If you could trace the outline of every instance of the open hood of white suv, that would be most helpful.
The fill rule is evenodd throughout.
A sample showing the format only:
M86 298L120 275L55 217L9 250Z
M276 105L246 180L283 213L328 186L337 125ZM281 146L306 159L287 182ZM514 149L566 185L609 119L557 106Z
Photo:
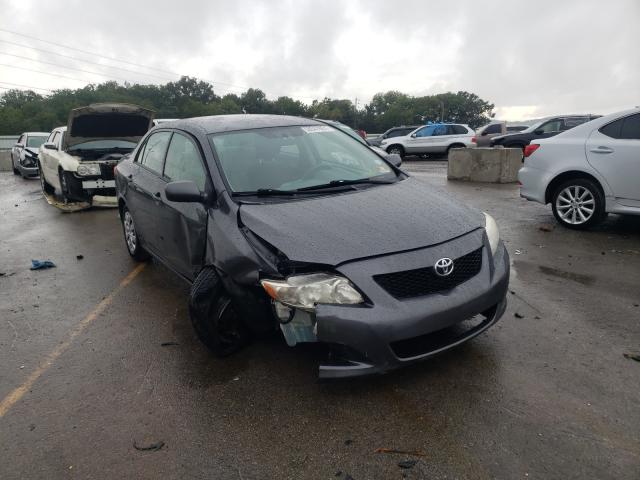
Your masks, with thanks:
M63 148L65 150L72 146L89 141L107 139L129 141L137 143L147 132L151 127L154 115L153 111L136 105L116 103L98 103L72 110L69 115Z

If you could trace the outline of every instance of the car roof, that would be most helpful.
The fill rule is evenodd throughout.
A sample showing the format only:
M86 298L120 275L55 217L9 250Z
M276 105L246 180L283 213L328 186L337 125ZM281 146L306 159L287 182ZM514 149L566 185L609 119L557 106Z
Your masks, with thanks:
M321 125L324 123L315 120L302 117L279 115L255 114L233 114L229 115L220 115L189 118L163 123L156 128L170 128L193 129L199 130L203 133L207 134L261 128L290 126Z
M24 135L31 136L47 136L51 133L49 132L23 132L20 136Z
M633 108L620 111L599 117L574 127L548 139L540 139L543 140L552 140L558 137L562 138L573 137L585 137L592 131L620 118L630 115L640 113L640 107L635 107Z

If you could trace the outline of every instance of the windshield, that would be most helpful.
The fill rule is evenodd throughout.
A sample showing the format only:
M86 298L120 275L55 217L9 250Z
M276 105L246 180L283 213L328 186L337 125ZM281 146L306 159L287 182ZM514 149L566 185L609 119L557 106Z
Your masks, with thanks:
M128 141L121 140L94 140L74 145L70 147L68 151L79 150L92 150L115 149L126 149L133 150L137 143Z
M30 136L27 138L27 142L26 147L33 148L37 148L39 147L47 140L48 136Z
M252 192L269 189L292 191L302 188L328 184L333 181L345 181L362 180L371 178L395 180L396 175L393 169L369 148L329 126L319 125L315 126L293 126L256 129L208 135L209 140L218 157L224 175L233 192Z

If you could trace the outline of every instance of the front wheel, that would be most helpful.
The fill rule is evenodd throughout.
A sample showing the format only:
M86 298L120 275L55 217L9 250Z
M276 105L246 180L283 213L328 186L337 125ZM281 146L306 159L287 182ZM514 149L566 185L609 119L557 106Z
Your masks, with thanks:
M392 154L396 154L403 158L405 154L404 148L400 145L393 145L389 147L388 146L387 153Z
M121 218L125 240L129 254L133 258L137 261L146 261L150 256L146 250L142 247L136 228L133 217L125 205L122 210Z
M601 222L606 215L604 195L595 183L590 180L578 178L563 183L557 187L553 195L552 202L553 214L559 223L568 228L581 230L589 228Z
M199 339L218 357L226 357L236 352L242 348L249 342L250 334L248 329L240 317L231 298L224 288L220 279L214 268L206 266L200 273L193 284L189 299L189 314L195 331Z

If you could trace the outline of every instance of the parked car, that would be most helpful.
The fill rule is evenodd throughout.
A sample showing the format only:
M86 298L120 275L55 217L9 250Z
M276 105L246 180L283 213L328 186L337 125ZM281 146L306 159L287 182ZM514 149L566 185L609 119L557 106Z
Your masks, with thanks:
M38 162L38 150L41 144L45 142L49 134L46 132L26 132L21 134L17 142L11 149L10 155L14 174L24 177L38 175L37 160Z
M494 219L407 175L359 141L317 120L275 115L225 115L182 120L150 131L131 155L116 167L118 203L127 251L137 261L153 256L190 283L189 312L197 336L220 357L234 353L249 341L251 334L280 328L288 344L320 342L333 352L320 367L321 378L349 377L383 372L430 357L472 338L493 325L505 311L510 262Z
M535 124L520 132L497 136L491 139L491 146L503 146L506 148L519 148L523 150L531 141L551 137L589 121L600 117L597 115L570 115L547 118Z
M419 128L407 135L403 136L385 139L381 143L381 148L391 154L397 154L401 156L408 155L433 154L448 154L451 148L456 148L475 147L473 140L475 133L468 125L458 124L431 124Z
M393 127L389 129L382 134L377 137L373 138L367 138L367 141L373 146L381 147L380 146L383 140L407 135L415 130L421 126L419 125L413 125L409 126L405 126Z
M113 168L123 157L134 149L137 143L150 128L153 117L153 112L142 107L127 104L105 103L91 105L75 109L70 112L67 126L54 129L45 143L39 149L39 169L42 188L46 195L58 194L65 203L74 202L86 202L96 206L116 206Z
M402 163L402 159L399 155L388 154L383 150L378 147L371 145L368 140L363 138L360 134L350 127L340 122L334 120L314 119L316 120L336 128L342 131L373 150L384 157L389 161L393 163L396 167L400 167Z
M476 142L475 142L478 147L490 147L491 139L497 136L507 134L507 129L506 122L500 122L494 121L476 130Z
M605 116L579 126L549 139L539 140L525 148L525 163L519 174L522 197L545 204L551 203L554 215L560 224L573 229L585 229L597 224L609 213L640 215L640 110L636 108Z

